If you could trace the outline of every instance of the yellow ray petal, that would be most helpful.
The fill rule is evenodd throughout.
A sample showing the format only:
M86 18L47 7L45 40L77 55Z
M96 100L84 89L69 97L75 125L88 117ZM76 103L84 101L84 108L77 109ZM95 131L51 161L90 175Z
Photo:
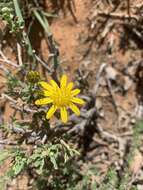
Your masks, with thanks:
M44 96L51 96L52 92L50 91L44 90L43 93Z
M80 98L77 98L73 97L71 101L74 103L81 104L82 106L85 102Z
M60 86L61 88L66 87L67 81L67 76L65 75L63 75L60 81Z
M67 89L69 91L71 91L73 87L73 83L71 81L67 86L66 90Z
M79 94L80 93L80 89L75 89L71 91L72 96L75 96Z
M53 89L53 87L46 82L42 81L38 83L38 84L42 86L42 88L46 89L44 90L52 91Z
M76 115L80 115L80 111L78 107L76 105L72 104L70 104L70 108Z
M41 98L43 99L39 99L35 101L35 104L38 105L45 105L53 102L53 100L49 98Z
M46 115L46 118L49 119L51 118L57 109L57 106L53 105L52 105L50 109L48 111Z
M59 88L58 84L53 80L50 80L50 82L52 86L52 87L57 88Z
M61 120L65 123L66 123L68 119L68 115L67 111L65 107L62 107L60 111L61 116Z

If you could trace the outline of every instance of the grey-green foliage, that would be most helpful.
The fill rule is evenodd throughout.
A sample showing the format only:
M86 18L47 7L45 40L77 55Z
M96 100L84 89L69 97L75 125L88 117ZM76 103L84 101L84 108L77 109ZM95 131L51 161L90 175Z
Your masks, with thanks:
M12 153L13 154L11 150L7 149L1 149L0 152L0 166L2 166L7 159L12 157ZM6 173L0 174L0 190L5 190L6 188L6 184L9 182L10 178L7 172L7 171L4 172ZM9 170L9 166L8 165L7 170Z
M73 181L72 185L71 183L66 190L99 190L99 188L96 181L92 179L96 179L94 178L99 176L99 171L93 166L94 167L90 167L86 169L86 173L84 174L83 172L82 175L81 173L82 179L74 183Z
M58 169L58 167L57 160L60 155L59 149L59 145L58 144L54 145L50 144L49 146L47 145L43 145L35 149L33 153L28 160L28 164L29 164L33 165L36 169L37 173L42 174L44 168L45 170L46 168L49 164L49 162L46 167L45 163L48 161L53 164L54 169Z
M7 89L7 93L12 96L18 95L17 94L17 93L19 90L19 88L23 88L23 84L16 76L9 72L7 75L7 83L6 81Z
M6 7L6 6L2 8L1 11L1 15L0 13L1 18L7 22L8 26L10 29L10 33L16 33L23 29L24 27L24 22L23 22L17 17L15 17L14 12L12 8L8 7Z
M13 164L11 169L10 172L12 177L14 177L18 175L20 173L26 168L27 164L27 158L24 152L24 151L17 150L15 153L14 158Z
M37 86L38 86L37 83L34 83L30 82L27 80L24 82L22 82L22 81L18 79L18 76L11 74L13 73L8 73L7 76L7 83L6 81L7 89L7 94L12 97L17 98L17 97L21 98L23 102L30 103L35 99L33 98L37 95L36 94L38 95Z
M133 130L133 134L132 141L129 153L128 153L126 161L127 161L128 166L125 168L123 176L122 175L121 180L119 186L119 190L126 190L127 185L130 183L132 177L132 173L130 172L129 167L131 163L133 158L134 158L134 155L137 149L139 149L142 143L141 136L142 138L143 128L143 121L138 121L136 125L134 126ZM132 189L136 189L136 186L133 186Z
M133 149L139 148L140 147L142 142L141 139L143 132L143 121L141 121L143 120L139 121L138 120L137 125L134 126L133 131L133 141L132 145Z
M15 177L24 170L27 164L27 159L24 152L17 149L4 149L0 150L0 165L2 165L8 158L10 163L10 160L12 164L13 165L9 164L10 165L6 166L6 170L4 174L0 176L0 190L5 190L6 188L7 183L9 183L11 179L11 178Z
M116 190L118 181L117 173L112 167L107 173L107 175L106 175L104 180L101 184L99 188L101 190Z
M131 174L129 170L129 168L126 168L122 176L121 177L121 178L118 189L121 190L126 190L126 189L128 185L131 180Z
M1 163L9 157L11 157L12 161L12 166L9 171L9 175L12 177L14 177L21 173L23 171L28 167L33 168L36 170L37 174L41 174L40 175L46 170L52 174L52 171L59 169L59 167L61 164L63 165L73 156L78 153L73 149L71 148L62 140L62 143L56 143L54 144L50 143L46 145L42 145L35 147L35 148L32 153L33 154L28 155L24 150L19 149L11 151L11 153L5 150L6 151L1 151L0 158L0 163Z
M6 7L12 9L10 10L14 10L14 8L12 0L1 0L0 3L0 15L2 13L1 10Z
M73 156L77 153L74 149L70 148L67 144L67 147L65 147L66 143L64 141L64 145L61 143L54 144L50 143L47 145L42 145L36 148L33 152L33 153L28 160L28 164L32 164L36 169L39 174L41 174L42 173L44 169L49 168L56 170L58 169L60 165L65 163Z
M138 190L137 186L132 186L132 189L130 190Z

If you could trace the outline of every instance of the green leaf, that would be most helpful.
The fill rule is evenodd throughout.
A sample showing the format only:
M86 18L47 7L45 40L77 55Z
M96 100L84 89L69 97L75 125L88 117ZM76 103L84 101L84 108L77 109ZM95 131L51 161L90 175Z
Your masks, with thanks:
M12 169L13 169L14 173L15 176L22 172L26 165L26 158L24 158L22 159L17 161L14 165Z
M59 169L58 168L58 165L57 165L55 157L51 156L50 159L50 160L53 164L55 170Z
M52 17L57 18L58 16L58 15L51 13L49 13L42 11L43 15L47 17Z

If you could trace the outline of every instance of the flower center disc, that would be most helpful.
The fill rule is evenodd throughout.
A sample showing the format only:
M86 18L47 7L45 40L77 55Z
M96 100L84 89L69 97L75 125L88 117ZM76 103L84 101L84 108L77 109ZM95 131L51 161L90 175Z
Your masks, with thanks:
M56 106L61 107L69 106L69 105L71 101L71 97L70 93L67 92L66 89L63 89L59 88L58 90L54 92L52 96L53 102Z

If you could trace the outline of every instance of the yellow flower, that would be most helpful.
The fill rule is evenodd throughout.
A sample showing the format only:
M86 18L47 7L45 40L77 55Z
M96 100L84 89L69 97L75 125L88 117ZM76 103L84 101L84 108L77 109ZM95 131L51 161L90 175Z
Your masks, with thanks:
M43 95L46 97L41 99L36 100L35 104L38 105L42 105L51 104L51 106L46 115L46 119L50 119L56 111L58 109L60 109L61 120L65 123L67 122L68 118L68 114L67 109L70 108L76 115L80 115L80 111L78 107L74 103L82 105L84 104L84 101L81 99L77 97L74 97L80 93L80 90L78 89L73 89L73 83L71 82L67 84L67 76L65 75L63 75L60 81L60 87L54 80L50 80L50 84L42 81L43 82L39 82L39 83L43 89Z

